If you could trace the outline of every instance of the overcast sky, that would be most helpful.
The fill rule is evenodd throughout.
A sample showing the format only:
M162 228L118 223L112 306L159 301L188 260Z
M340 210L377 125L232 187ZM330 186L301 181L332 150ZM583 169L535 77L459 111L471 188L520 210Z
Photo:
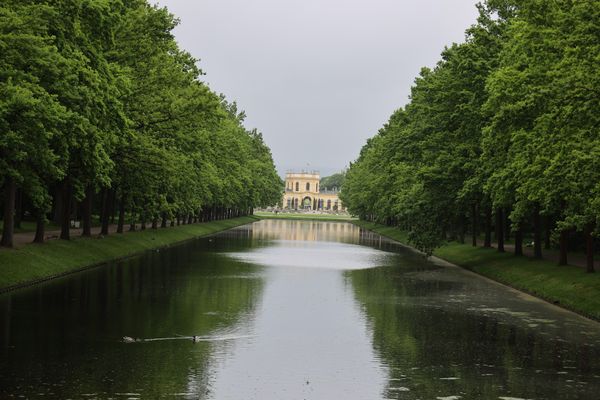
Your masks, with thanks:
M246 127L259 129L271 149L280 175L289 169L318 169L323 176L341 170L357 157L367 138L373 136L394 110L406 104L411 86L421 67L435 65L444 46L463 41L465 29L476 21L476 0L158 0L158 4L165 6L182 21L175 32L179 45L200 60L200 66L206 74L203 78L214 91L225 94L230 101L235 100L247 114Z

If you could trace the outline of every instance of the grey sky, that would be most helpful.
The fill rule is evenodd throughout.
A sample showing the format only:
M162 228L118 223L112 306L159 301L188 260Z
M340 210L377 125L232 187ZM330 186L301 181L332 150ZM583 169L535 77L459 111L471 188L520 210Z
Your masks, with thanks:
M265 140L271 148L278 170L282 173L288 169L317 168L324 175L340 170L356 158L366 139L374 135L395 109L406 104L411 86L421 67L434 65L445 45L464 40L464 30L476 20L475 0L159 0L182 21L175 33L180 45L200 60L200 66L206 74L204 79L212 89L225 95L247 113L246 126L263 132Z

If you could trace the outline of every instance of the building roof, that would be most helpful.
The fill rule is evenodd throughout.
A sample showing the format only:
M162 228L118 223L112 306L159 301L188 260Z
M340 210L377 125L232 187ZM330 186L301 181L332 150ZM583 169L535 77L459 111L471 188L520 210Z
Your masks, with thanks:
M287 171L286 174L286 178L307 178L320 179L320 175L319 171L305 171L303 170L299 172L293 171Z

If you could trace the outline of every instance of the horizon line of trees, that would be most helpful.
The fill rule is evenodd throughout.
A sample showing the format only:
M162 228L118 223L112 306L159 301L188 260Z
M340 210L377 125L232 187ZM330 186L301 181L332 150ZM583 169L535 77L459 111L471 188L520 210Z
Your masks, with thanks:
M226 218L251 213L254 207L279 202L282 183L276 172L271 153L260 133L243 127L245 114L200 80L202 73L193 57L179 48L172 33L179 21L165 8L150 5L147 0L5 0L0 8L0 191L3 195L3 229L0 245L12 248L14 228L24 216L36 220L35 242L43 242L48 215L61 227L60 239L70 239L70 220L76 215L81 217L84 237L91 235L92 215L99 214L102 234L107 236L109 223L117 216L119 233L129 221L133 230L139 221L144 229L148 222L153 227Z
M325 189L339 189L342 187L345 177L346 171L345 169L335 173L331 175L323 177L320 180L319 187Z
M398 226L408 231L410 242L428 255L448 239L463 241L470 231L474 247L482 230L484 246L491 247L494 230L497 250L503 252L506 238L514 239L514 253L522 256L524 239L533 246L535 257L542 258L542 245L548 248L557 241L560 249L560 264L567 264L567 250L586 247L587 270L593 273L594 238L600 230L600 32L600 1L488 0L480 4L478 22L466 30L466 42L445 48L435 68L423 68L411 90L410 103L395 112L377 135L367 141L357 160L350 165L341 193L342 200L351 212L363 219Z

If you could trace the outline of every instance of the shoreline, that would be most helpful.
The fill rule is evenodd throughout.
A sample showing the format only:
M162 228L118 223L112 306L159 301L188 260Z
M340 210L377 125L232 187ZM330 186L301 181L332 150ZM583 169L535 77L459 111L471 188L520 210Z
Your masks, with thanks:
M108 263L120 261L141 255L146 251L172 247L192 240L256 221L258 217L248 216L242 217L180 226L114 234L103 237L96 236L89 238L76 237L69 241L51 240L43 244L30 244L17 249L0 249L0 294L35 285L47 281L86 270L99 267Z
M484 278L531 296L594 321L600 322L600 274L588 274L581 268L577 266L559 266L547 260L538 260L523 256L517 257L510 253L499 253L493 248L474 247L464 244L452 242L435 250L432 257L478 275ZM360 220L350 222L361 228L368 230L395 241L418 252L407 243L407 233L396 228Z

